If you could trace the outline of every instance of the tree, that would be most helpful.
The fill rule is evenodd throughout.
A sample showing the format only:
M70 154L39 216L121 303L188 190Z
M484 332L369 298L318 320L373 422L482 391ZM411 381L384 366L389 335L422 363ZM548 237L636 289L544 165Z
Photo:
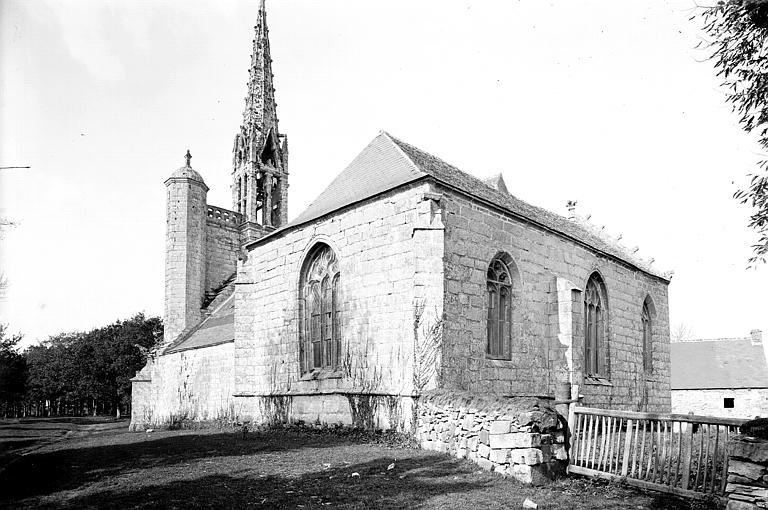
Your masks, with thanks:
M718 77L722 77L727 96L726 100L740 117L740 124L746 132L756 134L761 147L768 150L768 0L721 0L714 6L703 10L704 30L711 39L709 43ZM758 242L753 245L754 255L749 259L749 263L765 262L768 255L768 159L763 159L758 166L758 171L750 176L749 186L734 192L734 198L753 207L748 225L758 234Z
M691 328L687 324L679 323L674 325L670 333L671 337L671 342L682 342L690 340L693 338L693 333Z
M6 325L0 323L0 413L4 416L15 415L17 409L21 406L26 390L26 360L17 350L17 346L23 337L20 333L6 338Z
M114 413L118 416L129 409L131 397L131 377L146 363L146 353L159 342L162 336L162 320L158 317L145 317L142 313L133 317L85 333L79 332L56 335L37 346L30 347L25 353L28 369L28 386L27 397L37 408L46 409L52 414Z

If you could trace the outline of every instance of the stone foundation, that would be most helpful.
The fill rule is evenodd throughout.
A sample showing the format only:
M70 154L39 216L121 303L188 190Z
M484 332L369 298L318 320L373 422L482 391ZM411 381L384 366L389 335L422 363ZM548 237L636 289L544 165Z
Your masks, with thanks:
M409 396L338 391L324 394L308 394L297 392L260 396L235 395L235 407L239 421L256 425L266 425L296 423L303 423L308 425L341 426L352 427L369 430L393 430L408 433L412 431L414 399Z
M728 482L725 496L729 499L725 510L755 510L768 508L768 440L742 435L732 437L729 447Z
M424 449L448 453L459 458L467 458L486 470L513 477L521 482L538 484L545 480L564 474L567 463L564 422L546 402L533 398L482 397L447 393L422 396L418 405L417 440Z

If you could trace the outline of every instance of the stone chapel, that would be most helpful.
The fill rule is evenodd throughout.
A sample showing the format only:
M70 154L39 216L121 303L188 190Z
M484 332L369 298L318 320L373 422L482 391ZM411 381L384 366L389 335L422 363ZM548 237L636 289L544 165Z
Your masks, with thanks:
M132 429L140 429L185 420L223 420L260 423L278 421L354 424L409 430L419 397L437 391L488 395L552 398L562 385L578 386L584 405L629 410L670 412L670 357L668 311L669 274L662 273L570 209L567 218L523 202L510 193L500 175L483 181L386 132L380 132L300 215L288 221L289 180L288 139L278 126L266 14L263 0L258 11L242 125L235 134L232 158L232 209L209 205L204 179L191 165L191 157L165 181L167 206L164 340L133 379Z

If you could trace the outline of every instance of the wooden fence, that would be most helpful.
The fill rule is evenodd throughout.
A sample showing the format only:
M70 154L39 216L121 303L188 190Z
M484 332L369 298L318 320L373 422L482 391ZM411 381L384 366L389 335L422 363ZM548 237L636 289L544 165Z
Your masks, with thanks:
M722 496L726 485L728 465L727 446L729 439L746 420L691 415L663 414L617 411L583 407L575 407L570 418L570 451L569 472L622 481L639 487L671 493L691 498Z

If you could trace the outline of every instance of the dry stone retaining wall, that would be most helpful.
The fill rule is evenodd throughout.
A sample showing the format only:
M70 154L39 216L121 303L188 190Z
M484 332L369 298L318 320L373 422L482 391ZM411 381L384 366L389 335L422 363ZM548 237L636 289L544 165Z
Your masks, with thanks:
M419 403L416 436L423 449L448 453L459 458L467 458L486 470L513 477L523 483L535 483L564 474L567 461L564 426L554 410L540 401L530 398L506 399L482 399L445 394L437 397L424 396Z
M739 435L731 438L729 449L728 482L726 488L726 495L729 499L725 510L755 510L768 508L768 440L761 439L744 435Z

